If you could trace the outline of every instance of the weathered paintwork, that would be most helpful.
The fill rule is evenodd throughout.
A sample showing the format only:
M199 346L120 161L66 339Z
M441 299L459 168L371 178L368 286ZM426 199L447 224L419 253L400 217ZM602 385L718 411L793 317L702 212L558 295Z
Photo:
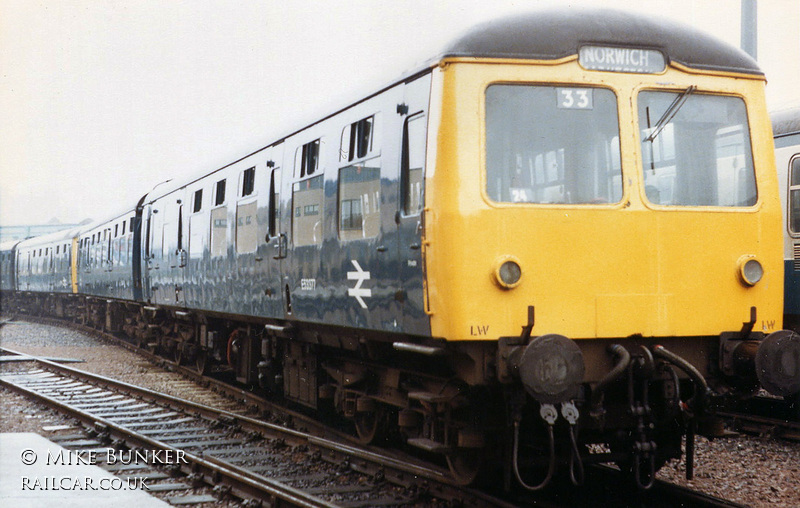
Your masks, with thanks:
M510 61L500 64L478 59L455 59L440 69L444 92L435 174L429 175L426 196L432 211L426 218L427 276L431 290L432 334L454 340L476 340L516 335L527 320L527 306L535 306L534 334L559 333L575 339L616 338L639 334L646 337L703 336L738 330L750 317L751 306L758 309L757 329L770 334L780 326L783 273L780 252L780 207L774 170L774 156L764 101L764 81L759 75L701 74L674 64L661 74L633 74L587 71L573 57L555 61ZM485 192L485 92L492 83L538 83L592 84L613 90L617 98L622 159L623 195L618 203L570 205L493 202ZM690 86L742 98L751 124L753 158L758 186L758 203L745 207L702 207L653 205L645 197L636 104L639 91L658 89L683 90ZM517 257L522 270L522 282L514 289L502 289L491 277L499 261L509 256ZM765 268L764 280L752 287L740 283L736 261L747 255L757 256Z
M424 310L421 236L422 228L420 212L406 213L401 206L400 171L404 128L407 118L426 118L430 92L430 73L413 80L401 83L219 170L184 185L166 185L147 196L142 208L143 298L155 304L211 311L216 313L311 322L421 335L429 334L428 318ZM379 216L375 216L376 235L366 238L349 238L340 230L339 173L342 168L367 162L371 165L379 164ZM300 173L296 155L303 145L316 139L322 140L316 177L322 177L320 209L311 221L293 226L296 207L304 208L297 185L308 185ZM374 147L363 157L341 162L343 130L360 119L375 116ZM255 177L252 193L244 196L244 172L254 167ZM279 202L279 214L270 219L271 185ZM218 183L225 180L225 196L217 205ZM196 206L198 191L202 191L201 203ZM270 235L270 220L275 224Z

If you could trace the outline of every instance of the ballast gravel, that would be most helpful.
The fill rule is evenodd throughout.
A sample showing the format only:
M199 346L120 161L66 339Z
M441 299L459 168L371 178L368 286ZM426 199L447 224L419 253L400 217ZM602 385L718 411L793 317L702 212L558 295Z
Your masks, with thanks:
M710 440L698 436L696 443L694 479L690 481L685 480L685 460L674 461L660 469L658 479L686 486L705 493L754 507L793 508L800 506L800 443L773 439L767 436L754 436L733 434L727 437ZM231 401L214 393L209 396L207 390L198 391L196 385L178 374L156 367L144 359L125 349L65 328L22 322L10 322L0 328L0 346L35 355L83 359L83 363L70 364L74 367L205 404L230 410ZM40 432L43 425L70 424L52 410L47 410L4 388L0 388L0 428L4 432ZM10 363L0 365L0 371L7 371L21 367Z

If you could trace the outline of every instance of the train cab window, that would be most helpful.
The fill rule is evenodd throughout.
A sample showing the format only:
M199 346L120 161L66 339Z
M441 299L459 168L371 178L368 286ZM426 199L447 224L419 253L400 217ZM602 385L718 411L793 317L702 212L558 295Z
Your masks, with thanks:
M195 213L202 211L202 203L203 191L201 188L194 192L193 201L192 212Z
M746 207L753 206L757 200L757 193L745 103L741 98L694 93L694 88L690 87L682 92L654 91L641 91L638 97L638 112L642 149L643 173L647 200L652 204L671 206L701 206Z
M214 206L219 206L224 204L225 202L226 180L223 179L217 182L215 188Z
M364 238L371 238L377 236L380 230L380 156L365 161L343 167L339 171L339 232L341 240L350 240Z
M619 152L619 126L616 95L609 89L589 87L566 87L527 85L490 85L486 92L486 191L489 198L496 202L550 204L593 204L616 203L622 199L622 183Z
M800 234L800 156L796 156L790 161L789 176L789 199L790 203L789 210L789 227L791 232L795 234Z
M401 169L401 180L402 210L406 216L419 214L423 206L424 167L426 150L426 124L424 115L420 114L409 118L405 122L403 133Z
M255 187L255 167L246 170L242 173L241 182L241 197L245 197L253 194Z
M377 148L375 141L375 122L376 118L374 115L369 117L347 125L343 130L341 138L339 158L340 162L348 162L366 157L369 153L374 152Z

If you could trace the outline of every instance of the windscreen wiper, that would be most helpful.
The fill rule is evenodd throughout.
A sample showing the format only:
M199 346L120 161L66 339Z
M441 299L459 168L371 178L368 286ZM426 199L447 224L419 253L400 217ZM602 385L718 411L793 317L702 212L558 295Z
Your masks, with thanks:
M697 86L691 85L682 92L670 105L658 121L650 135L644 141L654 142L653 141L673 118L684 104L689 96L696 91Z

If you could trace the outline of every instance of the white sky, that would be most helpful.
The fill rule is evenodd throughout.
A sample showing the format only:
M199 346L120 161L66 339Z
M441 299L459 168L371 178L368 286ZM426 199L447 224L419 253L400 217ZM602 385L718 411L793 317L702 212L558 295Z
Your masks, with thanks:
M159 181L210 171L250 153L304 121L384 84L434 55L448 41L472 25L513 12L551 5L546 1L478 0L217 1L201 0L0 0L0 225L43 224L54 218L66 223L101 218L133 203ZM758 59L768 78L768 104L772 110L800 103L800 93L792 91L800 80L800 3L796 0L760 0ZM556 3L571 6L593 3L646 12L692 24L738 46L741 0L588 0Z

